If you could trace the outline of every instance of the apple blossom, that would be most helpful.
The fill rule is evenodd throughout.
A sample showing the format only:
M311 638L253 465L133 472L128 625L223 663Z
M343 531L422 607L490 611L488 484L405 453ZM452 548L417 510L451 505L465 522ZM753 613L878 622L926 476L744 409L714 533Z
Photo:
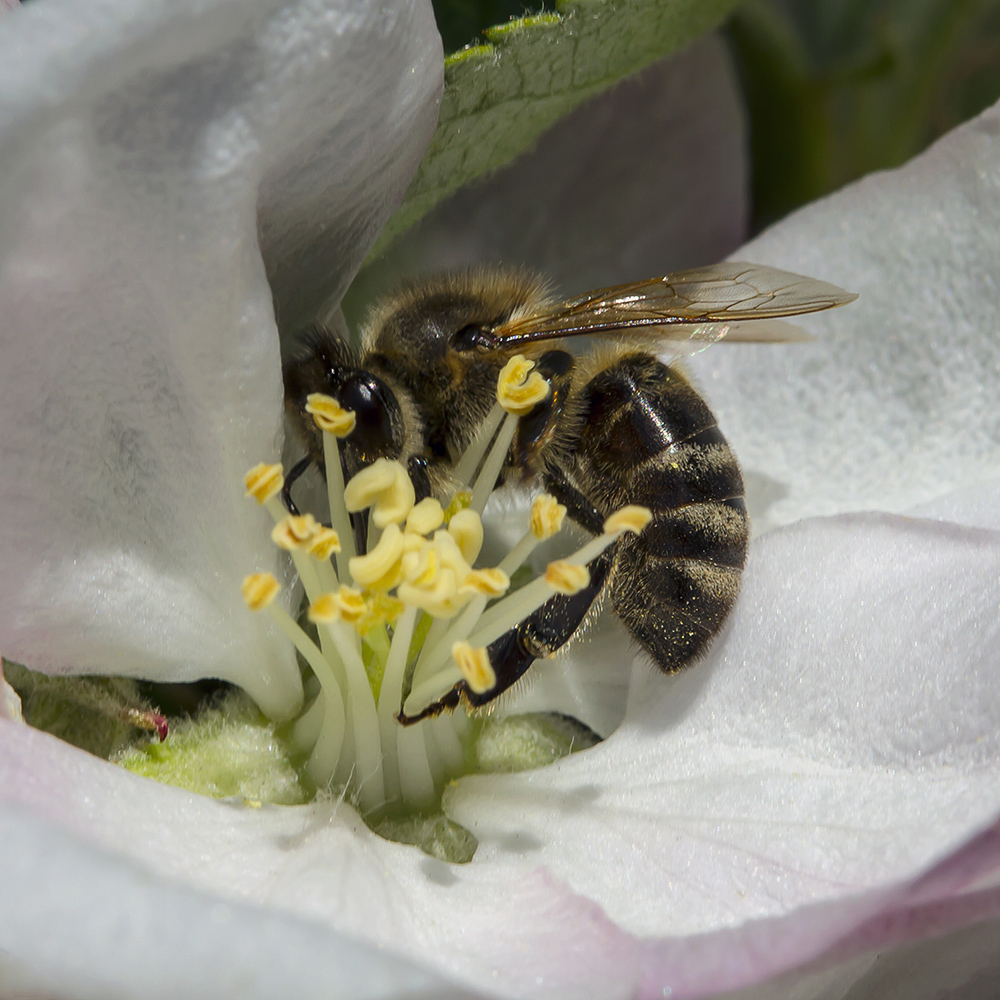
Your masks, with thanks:
M466 777L449 789L445 806L481 843L472 863L455 868L373 835L344 801L291 808L216 801L142 780L6 718L0 725L0 988L55 995L697 997L757 985L766 996L857 996L886 986L873 951L993 919L957 940L966 964L924 967L903 952L897 988L921 998L995 972L999 894L1000 536L996 281L1000 109L991 110L900 171L865 181L788 219L739 255L825 277L863 294L853 311L806 321L817 342L788 349L737 347L709 352L694 365L746 465L756 506L777 529L757 540L733 622L704 664L671 680L656 676L612 628L545 669L522 704L555 704L599 725L586 696L615 674L628 694L620 725L602 745L535 773ZM0 639L11 654L53 669L217 672L246 656L261 676L283 676L278 647L229 608L227 585L261 552L263 528L229 499L256 446L277 440L277 358L264 263L280 309L291 280L282 263L303 264L304 300L318 304L322 282L298 223L315 209L317 177L327 184L336 251L345 255L326 290L336 295L362 256L365 239L405 180L390 164L417 155L435 82L427 76L419 108L388 91L433 49L427 10L400 5L383 33L355 12L313 4L252 4L192 3L201 32L170 22L87 31L81 18L110 15L54 2L29 23L32 58L74 44L118 53L121 78L40 64L30 85L47 100L34 115L27 96L3 124L5 259L0 279L5 351L5 472ZM75 349L101 350L63 394L42 345L57 321ZM360 74L342 93L374 92L354 117L336 96L320 115L322 65L333 50ZM300 188L269 184L315 142ZM386 130L341 133L324 129L360 116ZM327 150L345 151L352 167L329 179ZM33 425L12 405L42 397ZM260 52L274 56L274 77L257 75ZM94 333L113 317L132 337ZM366 148L376 164L353 185ZM150 314L155 350L138 334ZM104 144L122 153L111 175ZM199 418L189 427L177 398ZM254 413L238 401L254 389Z

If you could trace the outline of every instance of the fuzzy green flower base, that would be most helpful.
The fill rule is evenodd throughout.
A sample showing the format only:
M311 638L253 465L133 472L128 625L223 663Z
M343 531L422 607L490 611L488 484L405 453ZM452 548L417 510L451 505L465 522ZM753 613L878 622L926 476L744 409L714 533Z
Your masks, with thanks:
M128 749L117 757L117 762L130 772L214 798L238 797L250 803L301 804L312 798L292 761L288 746L277 734L275 727L243 692L235 690L228 694L218 707L204 710L195 718L173 723L166 741Z

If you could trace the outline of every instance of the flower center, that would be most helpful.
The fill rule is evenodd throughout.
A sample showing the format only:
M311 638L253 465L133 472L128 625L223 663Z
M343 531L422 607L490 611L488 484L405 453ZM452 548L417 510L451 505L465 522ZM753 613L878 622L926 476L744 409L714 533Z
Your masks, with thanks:
M487 647L557 594L575 594L590 583L587 564L624 531L639 531L651 515L643 508L625 508L607 520L604 533L567 558L550 564L543 575L511 593L511 575L521 568L537 544L561 530L566 509L546 494L535 498L525 534L497 566L477 566L483 541L482 513L515 434L518 420L549 393L550 387L524 358L516 357L500 373L495 409L453 471L460 487L445 507L432 496L416 502L413 484L401 462L382 458L343 483L340 446L355 428L354 414L326 395L310 395L308 408L323 434L331 526L320 525L312 515L286 515L278 497L285 481L280 466L260 464L246 475L246 491L274 516L273 542L290 554L305 592L307 618L315 630L315 638L275 599L281 588L272 574L256 574L244 580L243 595L250 610L266 610L302 656L310 702L293 727L293 741L307 758L306 771L316 786L344 788L365 815L394 805L417 810L433 804L447 780L468 770L468 745L478 727L467 693L486 698L505 689L503 663L492 663ZM354 552L354 519L367 516L367 551Z

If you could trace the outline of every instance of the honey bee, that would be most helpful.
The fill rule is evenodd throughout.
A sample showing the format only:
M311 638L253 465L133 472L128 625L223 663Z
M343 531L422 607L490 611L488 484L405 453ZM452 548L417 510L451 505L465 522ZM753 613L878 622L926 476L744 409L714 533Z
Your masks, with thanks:
M360 353L322 329L313 329L284 371L286 412L308 453L289 476L289 485L312 462L323 465L322 437L304 408L310 392L328 393L357 414L357 426L340 451L346 479L381 456L398 459L407 465L419 499L432 494L447 500L450 468L476 435L494 404L498 374L514 353L526 355L551 385L549 396L520 419L497 484L539 484L566 507L568 516L586 531L598 535L607 516L628 503L649 507L654 517L639 534L625 534L589 564L590 583L576 595L555 596L487 648L498 681L492 689L476 694L461 683L416 717L399 717L404 725L458 705L485 706L519 680L535 660L551 656L571 639L601 595L606 593L620 621L665 674L673 673L700 657L722 627L736 599L747 550L749 529L741 470L711 410L677 366L676 359L717 341L768 342L801 339L781 318L842 306L857 297L825 282L758 265L730 262L598 290L566 301L553 301L542 278L524 271L483 269L451 274L406 287L375 306L366 323ZM587 334L597 343L590 352L576 353L569 342ZM655 347L678 355L667 364L651 352Z

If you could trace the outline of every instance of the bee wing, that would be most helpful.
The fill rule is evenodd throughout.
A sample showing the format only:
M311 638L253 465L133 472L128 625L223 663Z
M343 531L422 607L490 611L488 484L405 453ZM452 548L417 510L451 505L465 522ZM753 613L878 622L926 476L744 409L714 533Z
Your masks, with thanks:
M788 324L751 322L805 314L846 304L858 297L829 283L764 266L735 262L726 262L660 277L598 290L530 315L512 320L491 331L504 350L522 343L569 336L615 332L647 333L658 339L701 342L700 347L725 337L743 342L769 342L802 338L788 336ZM761 327L755 337L754 326Z

